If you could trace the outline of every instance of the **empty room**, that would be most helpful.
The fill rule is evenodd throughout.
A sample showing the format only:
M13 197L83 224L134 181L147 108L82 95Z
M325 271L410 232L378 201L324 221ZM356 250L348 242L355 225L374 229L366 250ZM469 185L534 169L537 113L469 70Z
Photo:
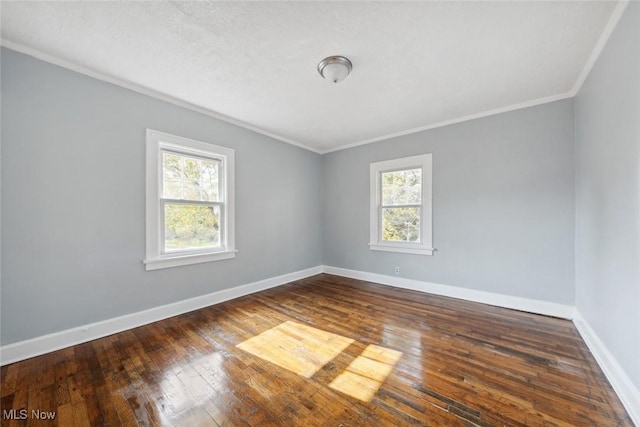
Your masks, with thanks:
M0 267L1 426L640 426L640 1L454 1L0 1Z

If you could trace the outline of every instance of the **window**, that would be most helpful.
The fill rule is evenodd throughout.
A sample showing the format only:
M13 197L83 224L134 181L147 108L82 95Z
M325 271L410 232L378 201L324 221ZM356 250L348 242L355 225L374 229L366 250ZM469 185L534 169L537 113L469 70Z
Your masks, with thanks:
M431 183L432 175L432 154L426 154L417 156L371 163L370 168L370 249L377 250L428 255L433 255L432 238L432 187Z
M147 129L146 142L146 258L144 262L147 270L151 270L226 259L235 257L234 234L234 150L227 148Z

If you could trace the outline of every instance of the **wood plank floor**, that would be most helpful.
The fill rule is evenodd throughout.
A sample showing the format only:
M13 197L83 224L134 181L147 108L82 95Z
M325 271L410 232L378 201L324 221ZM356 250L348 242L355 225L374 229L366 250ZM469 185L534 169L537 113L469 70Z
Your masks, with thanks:
M415 425L448 426L633 426L628 416L571 322L323 274L269 290L31 359L1 367L3 426L118 426L199 426L388 426ZM56 412L54 421L34 419L32 411Z

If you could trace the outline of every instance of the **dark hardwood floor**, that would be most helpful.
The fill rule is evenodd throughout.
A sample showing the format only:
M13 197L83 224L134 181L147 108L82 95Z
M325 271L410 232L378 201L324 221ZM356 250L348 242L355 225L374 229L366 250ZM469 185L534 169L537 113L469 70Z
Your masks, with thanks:
M630 419L571 322L323 274L166 320L2 367L2 426L63 426L172 425L183 426L216 425L239 426L388 426L411 425L452 426L633 426ZM32 419L33 411L56 412L55 421ZM15 419L27 413L26 420Z

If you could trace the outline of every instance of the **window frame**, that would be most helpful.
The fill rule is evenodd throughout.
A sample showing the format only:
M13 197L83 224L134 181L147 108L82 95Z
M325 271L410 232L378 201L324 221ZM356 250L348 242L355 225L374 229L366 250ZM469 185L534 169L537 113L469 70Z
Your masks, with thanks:
M377 162L370 163L370 232L369 249L373 250L406 253L424 255L434 255L432 225L432 153ZM382 208L382 174L388 172L398 172L413 169L422 169L421 188L421 205L411 204L420 208L420 243L395 241L382 241Z
M235 163L234 159L235 153L233 149L166 133L146 128L146 256L143 262L147 271L234 258L236 254L234 213L235 203L234 194ZM188 204L216 205L220 206L220 247L173 251L164 251L164 207L167 201L171 203ZM163 151L191 157L219 161L220 201L216 202L203 201L199 202L187 200L163 198L161 193L163 178Z

